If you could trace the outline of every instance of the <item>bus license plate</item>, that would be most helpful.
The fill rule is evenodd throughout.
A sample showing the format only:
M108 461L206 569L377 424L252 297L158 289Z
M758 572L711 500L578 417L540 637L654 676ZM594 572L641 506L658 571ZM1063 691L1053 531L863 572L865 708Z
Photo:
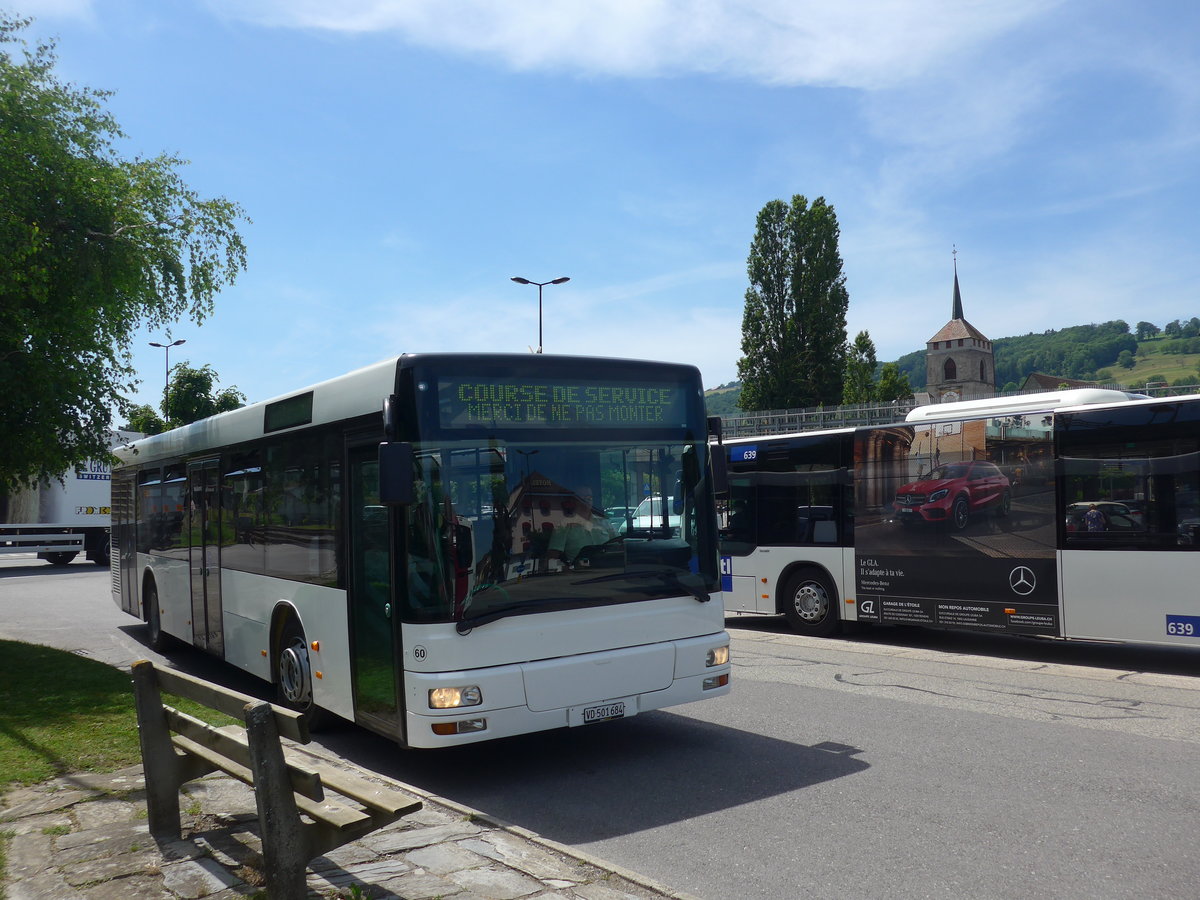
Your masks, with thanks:
M628 708L625 700L607 702L607 703L584 707L579 712L579 724L588 724L622 718L626 717Z

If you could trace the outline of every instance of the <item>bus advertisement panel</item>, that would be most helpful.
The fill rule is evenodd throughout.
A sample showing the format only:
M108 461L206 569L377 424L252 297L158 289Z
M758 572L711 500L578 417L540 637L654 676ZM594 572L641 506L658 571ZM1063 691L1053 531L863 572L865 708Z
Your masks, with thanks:
M856 500L855 579L859 621L939 626L1019 633L1058 633L1052 416L1039 414L980 417L950 421L907 423L859 431L855 439Z

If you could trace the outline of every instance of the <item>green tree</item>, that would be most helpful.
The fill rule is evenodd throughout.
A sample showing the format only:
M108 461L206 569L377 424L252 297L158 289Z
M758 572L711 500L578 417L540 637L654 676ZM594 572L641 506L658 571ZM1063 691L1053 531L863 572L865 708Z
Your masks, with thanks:
M173 366L168 393L165 399L167 419L171 427L188 424L213 415L239 408L245 404L247 398L235 386L216 390L217 374L209 364L194 369L185 361Z
M130 408L124 430L136 432L149 435L158 434L166 430L166 425L163 420L150 405L137 405Z
M875 346L867 331L860 331L851 345L847 355L843 388L843 404L860 404L867 403L874 399L876 394L874 376L877 365Z
M1160 329L1152 323L1143 321L1137 323L1136 328L1136 336L1139 341L1149 340L1160 333Z
M235 226L246 217L238 205L223 198L204 200L178 174L185 161L173 155L124 158L116 145L125 137L105 105L109 92L63 84L55 76L54 44L28 45L22 36L30 21L0 14L0 245L0 382L6 386L0 401L0 491L57 475L89 459L106 457L114 410L128 418L136 379L129 347L133 334L142 324L156 329L185 316L198 324L212 311L214 294L245 268L245 245Z
M907 374L902 372L898 364L893 362L883 364L875 391L877 400L888 402L899 400L907 400L913 398L913 392Z
M1117 364L1126 369L1132 369L1136 363L1133 354L1126 350L1122 350L1118 355Z
M819 197L810 205L803 195L795 195L790 205L780 200L769 201L759 213L747 265L750 287L746 290L742 330L742 356L737 365L743 388L739 405L747 411L841 403L845 367L847 294L838 245L839 229L834 208Z

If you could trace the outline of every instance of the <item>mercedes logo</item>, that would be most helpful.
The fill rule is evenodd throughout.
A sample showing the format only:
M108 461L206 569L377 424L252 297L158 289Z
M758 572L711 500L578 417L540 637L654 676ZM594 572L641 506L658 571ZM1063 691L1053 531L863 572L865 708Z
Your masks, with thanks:
M1018 566L1011 571L1009 577L1009 584L1012 591L1022 596L1026 596L1032 593L1036 586L1036 578L1032 570L1025 566Z

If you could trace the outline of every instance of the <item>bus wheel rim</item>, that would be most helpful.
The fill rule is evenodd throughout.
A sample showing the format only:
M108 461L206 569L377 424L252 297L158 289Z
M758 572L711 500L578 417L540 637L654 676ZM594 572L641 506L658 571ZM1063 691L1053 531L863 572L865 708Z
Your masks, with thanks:
M794 601L795 608L798 615L806 621L818 621L824 618L828 609L828 598L825 592L817 584L804 584L797 592Z
M280 657L279 668L280 683L285 697L289 702L299 704L307 703L311 694L309 669L307 652L303 642L296 640L283 650Z

